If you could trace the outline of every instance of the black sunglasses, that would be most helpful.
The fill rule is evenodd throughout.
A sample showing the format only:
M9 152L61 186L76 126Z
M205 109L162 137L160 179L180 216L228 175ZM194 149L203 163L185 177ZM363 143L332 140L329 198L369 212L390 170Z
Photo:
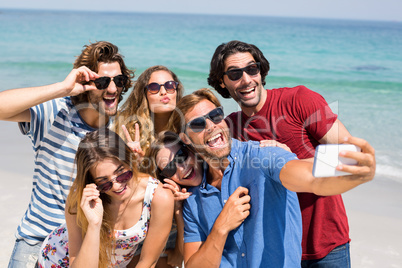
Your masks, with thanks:
M157 94L160 90L161 86L165 86L164 87L167 93L171 94L174 93L179 83L175 81L168 81L163 84L159 84L155 82L151 83L145 87L151 94Z
M187 126L194 132L200 132L205 129L206 125L206 119L210 119L213 123L217 124L221 122L224 118L224 116L223 107L217 107L205 115L194 119L187 123L184 131L185 131Z
M165 178L169 178L173 176L176 173L177 169L176 163L182 164L183 163L188 159L189 155L188 149L187 149L185 145L182 145L178 151L176 153L174 157L160 172L158 177L161 180Z
M119 175L113 179L108 181L108 182L101 184L97 186L97 190L101 192L106 192L110 190L113 186L113 183L116 182L120 183L124 183L128 181L132 178L133 174L134 173L130 170Z
M105 76L103 77L98 78L94 80L95 85L99 90L103 90L107 88L112 80L114 80L113 81L117 87L124 87L125 83L126 83L128 78L124 75L122 74L114 77L113 78Z
M227 75L230 80L235 81L236 81L242 78L244 72L251 76L257 75L260 71L260 62L256 62L256 63L251 64L243 68L238 68L229 70L223 73Z

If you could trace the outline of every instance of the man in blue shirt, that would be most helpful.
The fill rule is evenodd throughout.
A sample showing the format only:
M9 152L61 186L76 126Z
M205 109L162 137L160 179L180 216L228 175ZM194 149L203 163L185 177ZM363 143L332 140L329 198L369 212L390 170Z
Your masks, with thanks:
M201 89L183 98L177 105L177 110L172 116L173 127L179 134L181 139L198 153L208 165L204 171L204 177L201 185L191 188L192 195L186 200L183 209L183 216L185 224L184 245L184 258L187 267L299 267L301 259L301 217L296 192L312 192L319 195L330 195L342 193L360 184L372 180L375 172L375 160L374 149L364 140L352 137L347 142L361 147L362 152L342 152L342 156L355 159L359 164L355 166L339 165L337 169L353 174L349 176L318 178L312 177L312 163L295 159L295 155L278 148L271 147L261 148L257 142L241 142L231 139L219 101L209 89Z

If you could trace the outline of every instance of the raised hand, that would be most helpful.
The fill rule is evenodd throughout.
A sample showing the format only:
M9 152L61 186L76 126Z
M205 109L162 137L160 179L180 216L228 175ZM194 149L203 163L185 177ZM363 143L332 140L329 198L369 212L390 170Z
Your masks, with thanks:
M91 225L100 226L102 222L103 216L103 206L102 201L99 197L100 193L96 188L96 185L92 183L93 184L89 184L84 188L81 203L80 205L87 219L89 225Z
M177 201L182 201L188 198L191 194L189 191L188 193L186 188L181 188L177 183L170 179L165 178L164 181L163 187L171 190L174 196L174 200Z
M249 216L251 206L249 202L250 202L251 198L248 194L248 189L240 186L235 191L229 198L223 208L220 214L215 222L214 227L221 228L227 233L241 225L245 219Z
M98 74L92 71L86 66L82 66L72 70L61 84L65 91L65 96L75 96L89 90L97 90L96 86L92 83L88 83L100 77Z
M261 140L260 143L260 147L279 147L287 151L292 152L290 148L285 144L278 142L274 140Z
M125 125L122 125L122 129L124 133L126 139L126 143L127 145L137 157L143 157L145 154L140 145L140 137L139 124L137 123L135 123L135 137L134 141L132 140L130 135Z
M339 156L353 159L357 161L357 165L339 165L337 168L338 170L347 172L352 173L353 178L359 179L364 181L368 181L373 179L375 174L376 166L375 151L373 147L369 143L363 139L358 138L354 137L345 137L345 143L353 144L361 148L361 152L343 151L340 152Z

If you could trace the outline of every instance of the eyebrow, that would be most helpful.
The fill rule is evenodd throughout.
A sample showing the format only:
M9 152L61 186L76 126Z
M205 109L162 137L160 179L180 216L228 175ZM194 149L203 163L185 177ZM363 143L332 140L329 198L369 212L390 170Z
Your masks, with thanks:
M227 70L226 71L232 70L235 69L240 69L240 67L236 66L229 66ZM248 62L246 66L242 67L243 68L256 63L256 62L257 61L253 60L249 62Z
M118 173L124 168L123 164L121 164L113 173L113 174L117 174ZM99 181L103 181L107 180L107 176L102 176L95 178L94 181L96 180Z

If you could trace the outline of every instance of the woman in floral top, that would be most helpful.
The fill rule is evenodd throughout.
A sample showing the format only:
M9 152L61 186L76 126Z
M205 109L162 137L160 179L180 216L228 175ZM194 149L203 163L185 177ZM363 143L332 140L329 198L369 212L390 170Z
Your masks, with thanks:
M166 243L171 226L173 211L173 197L170 191L166 190L154 179L145 174L138 173L133 157L132 151L128 148L118 135L105 128L87 134L80 144L76 155L77 175L69 194L65 210L66 224L58 228L49 235L42 245L39 261L39 267L126 267L130 262L140 242L144 241L141 257L136 267L151 267L156 263Z

